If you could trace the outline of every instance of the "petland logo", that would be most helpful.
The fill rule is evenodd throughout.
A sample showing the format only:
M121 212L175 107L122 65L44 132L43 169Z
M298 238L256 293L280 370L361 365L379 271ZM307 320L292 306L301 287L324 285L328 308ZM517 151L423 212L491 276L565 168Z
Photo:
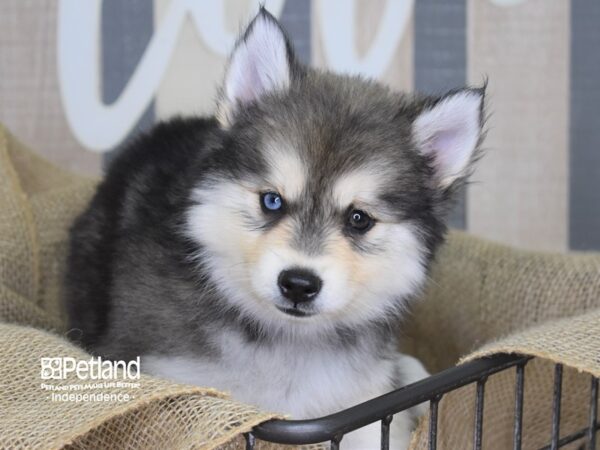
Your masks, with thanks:
M79 380L114 380L120 378L124 380L140 380L140 358L139 356L134 360L127 362L123 361L114 361L104 360L100 357L92 358L88 360L79 360L69 357L41 358L41 380L66 380L70 374L75 374Z

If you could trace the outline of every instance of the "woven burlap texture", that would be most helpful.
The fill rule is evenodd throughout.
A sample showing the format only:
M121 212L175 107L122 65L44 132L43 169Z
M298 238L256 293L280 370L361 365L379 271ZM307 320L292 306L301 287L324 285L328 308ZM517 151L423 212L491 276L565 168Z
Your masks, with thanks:
M405 345L407 350L423 359L433 372L452 365L458 360L467 361L483 356L501 353L515 353L540 357L528 363L525 372L524 420L523 449L537 449L549 443L551 433L554 363L564 363L563 397L561 413L561 435L565 436L587 426L590 397L591 374L600 377L600 254L547 254L518 250L477 239L461 233L453 233L437 260L423 301L418 303L407 325ZM485 386L483 449L512 449L515 397L515 369L490 376ZM475 386L471 385L444 396L440 404L438 420L438 449L463 449L472 447L475 398ZM429 422L426 416L421 421L412 441L411 449L427 449Z
M127 402L60 402L49 399L51 392L42 389L40 358L45 357L73 357L79 359L90 359L87 355L64 339L64 314L60 302L61 284L65 263L68 228L75 217L87 203L96 185L95 181L74 176L52 166L29 151L0 126L0 448L46 449L63 448L136 448L143 449L216 448L225 444L230 448L243 448L239 435L257 424L276 416L230 400L225 395L214 390L176 384L143 375L139 389L102 389L105 394L128 392L134 399ZM63 381L52 380L44 383L61 386L84 383L71 376Z
M135 398L127 402L52 402L48 391L41 389L40 364L41 357L65 356L86 359L90 357L64 339L64 313L60 300L69 225L91 196L97 181L74 176L52 166L29 151L0 126L0 323L0 448L212 448L243 449L242 433L274 415L234 401L213 389L184 386L143 375L138 389L104 389L102 393L127 392ZM593 254L555 255L519 251L454 232L440 254L424 299L418 303L404 327L406 349L421 358L432 372L451 366L461 359L507 351L542 356L527 365L526 373L524 449L546 444L549 436L553 361L565 363L562 432L585 427L590 373L600 374L600 256ZM510 448L514 399L514 371L492 376L486 386L484 429L484 448ZM445 396L440 405L439 449L462 449L471 446L474 394L472 386ZM426 448L427 417L422 420L413 438L412 448ZM50 383L65 386L82 381L70 378Z

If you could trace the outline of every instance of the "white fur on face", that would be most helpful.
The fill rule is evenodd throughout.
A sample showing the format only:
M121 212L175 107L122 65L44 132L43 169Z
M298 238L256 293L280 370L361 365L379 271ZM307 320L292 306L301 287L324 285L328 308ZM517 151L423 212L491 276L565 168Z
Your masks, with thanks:
M353 203L378 219L378 223L361 238L361 244L367 251L358 250L344 233L341 224L332 226L326 233L321 251L316 255L307 255L293 247L295 225L293 217L284 217L271 229L262 229L261 225L267 221L260 207L260 192L271 189L295 199L304 189L307 174L300 159L282 146L271 146L267 151L271 173L267 176L268 186L258 181L254 182L221 181L207 188L197 189L194 193L195 206L189 211L187 233L204 247L204 253L198 256L208 265L210 274L227 299L268 328L285 328L293 332L309 332L319 329L328 330L340 323L349 325L387 316L390 310L403 306L402 300L417 291L425 279L425 251L416 231L411 223L395 223L388 219L385 209L377 205L377 191L385 178L382 174L366 170L354 172L339 179L332 188L333 202L343 212ZM290 307L289 301L282 297L277 282L280 272L295 267L307 268L317 274L323 281L322 289L313 302L316 316L299 318L286 315L275 306Z
M449 186L453 181L465 174L477 145L481 131L481 118L482 94L474 91L461 91L443 99L431 108L421 113L414 123L413 128L414 137L422 153L433 158L434 166L441 188Z
M306 166L301 159L299 155L285 144L274 142L264 145L266 158L265 158L269 168L269 172L265 189L272 188L280 194L288 201L294 201L300 196L306 184L306 180L308 175Z
M364 169L355 171L342 175L335 183L333 189L333 194L336 204L341 211L349 205L357 203L359 201L367 204L376 202L377 197L377 193L380 185L383 180L376 176L377 171Z
M281 297L277 285L277 279L282 268L277 271L267 271L270 275L266 281L263 277L264 256L289 247L291 231L284 220L274 230L266 231L261 228L267 221L260 207L260 193L268 191L279 192L286 200L295 200L303 191L306 181L306 168L297 154L285 146L273 142L263 146L269 171L265 179L244 182L219 180L208 187L196 189L192 195L196 205L188 211L186 234L205 247L203 253L196 256L208 267L211 276L228 301L267 326L281 325L284 314L275 308L275 302Z
M219 106L218 117L223 126L231 126L232 117L238 104L246 104L259 99L263 95L271 91L288 89L290 82L290 69L285 38L279 26L267 16L259 14L253 22L249 31L245 38L238 43L231 56L227 70L223 90L223 97Z
M333 201L337 208L341 211L345 210L351 205L356 208L363 210L379 220L384 220L391 216L387 210L386 206L380 201L378 197L386 185L393 182L389 175L389 171L384 168L373 164L372 166L357 170L341 175L335 182L332 189Z
M275 303L281 306L290 306L280 296L276 281L280 271L295 267L309 268L323 280L322 289L313 302L320 316L314 320L324 320L330 323L356 324L371 319L385 317L390 310L403 305L396 300L404 298L416 292L424 280L424 252L421 244L410 225L385 223L378 223L366 236L367 243L376 246L377 250L372 253L365 253L355 250L341 231L332 230L324 245L322 254L310 257L290 248L285 241L269 245L258 260L256 267L252 269L252 282L254 291L263 297L274 299ZM293 320L307 321L306 318Z

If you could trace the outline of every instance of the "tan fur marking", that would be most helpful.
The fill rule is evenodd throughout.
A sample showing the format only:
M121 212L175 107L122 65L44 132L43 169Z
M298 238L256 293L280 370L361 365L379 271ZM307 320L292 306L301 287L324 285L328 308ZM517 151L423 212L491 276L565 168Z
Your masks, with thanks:
M289 248L293 233L291 221L288 219L283 219L277 226L261 234L253 240L245 251L246 261L250 264L257 265L259 258L266 252L272 251L272 250Z
M368 255L359 254L354 250L346 237L341 232L337 232L329 238L327 245L327 257L332 259L331 263L341 266L345 272L349 274L348 283L356 287L363 286L376 271L371 270L367 270L369 264L375 261L369 261Z
M281 314L274 306L283 302L277 284L277 277L281 271L296 266L306 267L319 275L323 281L323 288L316 302L320 314L315 317L315 326L330 326L332 320L360 321L381 314L394 303L393 299L409 294L423 282L424 270L421 264L423 249L410 224L378 223L364 237L364 242L374 244L380 249L376 254L358 252L340 228L330 229L320 256L306 255L292 248L294 236L294 216L286 216L273 228L264 230L246 222L244 215L249 213L260 225L262 217L256 188L232 183L223 183L218 188L197 192L198 206L190 213L189 232L211 252L204 256L232 302L271 324L280 324ZM288 318L293 322L301 319Z

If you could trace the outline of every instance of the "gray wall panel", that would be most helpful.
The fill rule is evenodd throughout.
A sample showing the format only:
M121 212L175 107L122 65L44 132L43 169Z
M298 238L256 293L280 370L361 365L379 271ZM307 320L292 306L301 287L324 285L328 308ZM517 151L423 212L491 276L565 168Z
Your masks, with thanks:
M311 56L311 0L287 0L284 6L280 19L282 26L286 29L295 48L298 59L304 63L309 63Z
M101 45L102 65L102 91L103 101L108 104L113 103L118 98L138 63L153 33L153 2L145 0L103 0L102 5ZM154 101L148 107L129 136L130 137L151 126L154 122ZM106 154L105 162L108 162L118 149Z
M466 0L417 0L415 4L415 41L414 81L416 90L425 93L442 93L447 90L465 85L467 78L466 55ZM451 226L464 229L466 225L466 196L464 190L459 193L456 204L450 215L449 220Z
M600 117L598 110L600 103L600 3L596 0L573 0L571 14L570 127L570 185L569 238L570 248L578 250L600 250Z

